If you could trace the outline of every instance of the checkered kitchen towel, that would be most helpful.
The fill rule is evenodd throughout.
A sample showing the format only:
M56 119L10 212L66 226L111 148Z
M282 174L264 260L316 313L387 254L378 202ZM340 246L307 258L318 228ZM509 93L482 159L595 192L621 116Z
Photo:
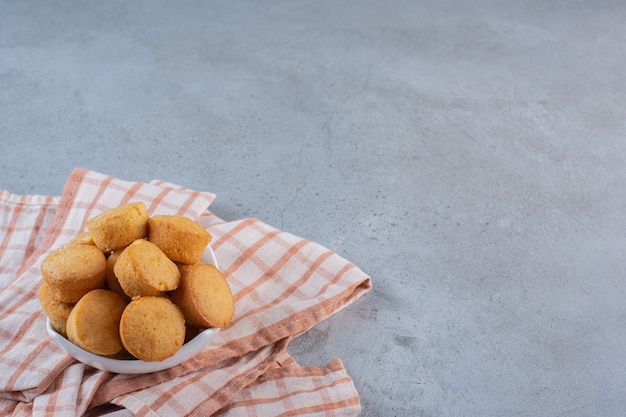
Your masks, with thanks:
M215 198L213 194L194 191L161 181L146 183L125 181L77 167L71 174L60 197L34 195L21 196L0 190L0 415L97 415L101 414L151 416L191 415L198 416L279 416L314 415L353 416L360 412L359 397L340 360L335 358L323 368L299 366L285 351L290 340L354 301L370 289L372 281L358 267L318 244L276 229L256 219L225 222L206 209ZM211 245L232 288L237 310L232 325L218 334L201 354L174 368L146 375L123 375L96 370L72 359L46 336L44 315L37 300L37 290L41 283L40 264L47 254L84 230L85 221L107 209L134 201L144 201L150 214L180 214L196 219L214 236Z

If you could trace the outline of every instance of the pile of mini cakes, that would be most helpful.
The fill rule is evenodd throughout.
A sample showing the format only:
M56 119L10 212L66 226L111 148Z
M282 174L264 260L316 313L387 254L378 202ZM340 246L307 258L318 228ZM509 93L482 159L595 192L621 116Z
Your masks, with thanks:
M222 273L214 266L201 261L202 254L212 238L209 232L196 222L186 217L177 215L156 215L149 218L145 205L137 202L110 209L86 222L87 231L74 238L45 258L41 266L44 281L38 292L39 301L53 328L77 346L97 355L117 357L127 353L138 359L151 362L164 360L174 355L184 343L187 335L196 333L202 329L229 326L234 313L234 303L230 287Z

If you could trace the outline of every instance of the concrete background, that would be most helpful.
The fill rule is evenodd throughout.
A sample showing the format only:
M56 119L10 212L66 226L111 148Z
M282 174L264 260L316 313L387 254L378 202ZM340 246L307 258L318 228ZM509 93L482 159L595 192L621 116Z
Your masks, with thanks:
M301 364L322 365L336 356L343 360L361 396L364 416L622 416L626 409L626 215L626 3L618 1L491 1L487 0L409 1L303 1L171 2L0 1L0 187L14 193L59 195L69 171L77 165L130 180L159 179L218 194L212 210L227 221L249 216L330 247L372 275L374 288L367 296L293 342L291 352Z

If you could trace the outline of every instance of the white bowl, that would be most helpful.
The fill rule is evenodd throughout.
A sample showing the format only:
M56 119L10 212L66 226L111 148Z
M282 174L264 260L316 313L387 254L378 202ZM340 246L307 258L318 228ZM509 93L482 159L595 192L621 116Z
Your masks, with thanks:
M136 359L114 359L94 354L87 351L72 343L53 329L48 318L46 324L47 331L52 340L74 358L81 362L101 370L119 373L130 374L142 374L160 371L176 366L189 359L201 352L207 344L215 335L220 330L216 328L205 329L183 345L175 355L160 362L147 362ZM209 245L202 255L202 261L217 266L215 255Z

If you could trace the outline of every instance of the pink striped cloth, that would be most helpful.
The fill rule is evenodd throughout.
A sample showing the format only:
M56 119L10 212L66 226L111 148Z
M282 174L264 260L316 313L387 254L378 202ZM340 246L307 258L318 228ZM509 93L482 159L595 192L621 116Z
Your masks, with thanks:
M341 361L335 358L323 368L298 365L285 350L290 340L356 300L371 288L370 278L355 265L320 245L274 228L257 219L225 222L207 209L215 197L212 193L194 191L161 181L147 183L126 181L77 167L71 174L60 197L34 195L22 196L0 190L0 415L66 415L209 416L355 416L361 408L358 394ZM144 201L150 214L180 214L196 219L214 236L211 245L233 291L236 309L232 325L218 334L202 353L178 366L164 371L142 375L115 374L94 369L71 358L46 336L45 319L37 298L37 291L42 281L39 267L46 255L82 231L87 220L104 210L133 201Z

